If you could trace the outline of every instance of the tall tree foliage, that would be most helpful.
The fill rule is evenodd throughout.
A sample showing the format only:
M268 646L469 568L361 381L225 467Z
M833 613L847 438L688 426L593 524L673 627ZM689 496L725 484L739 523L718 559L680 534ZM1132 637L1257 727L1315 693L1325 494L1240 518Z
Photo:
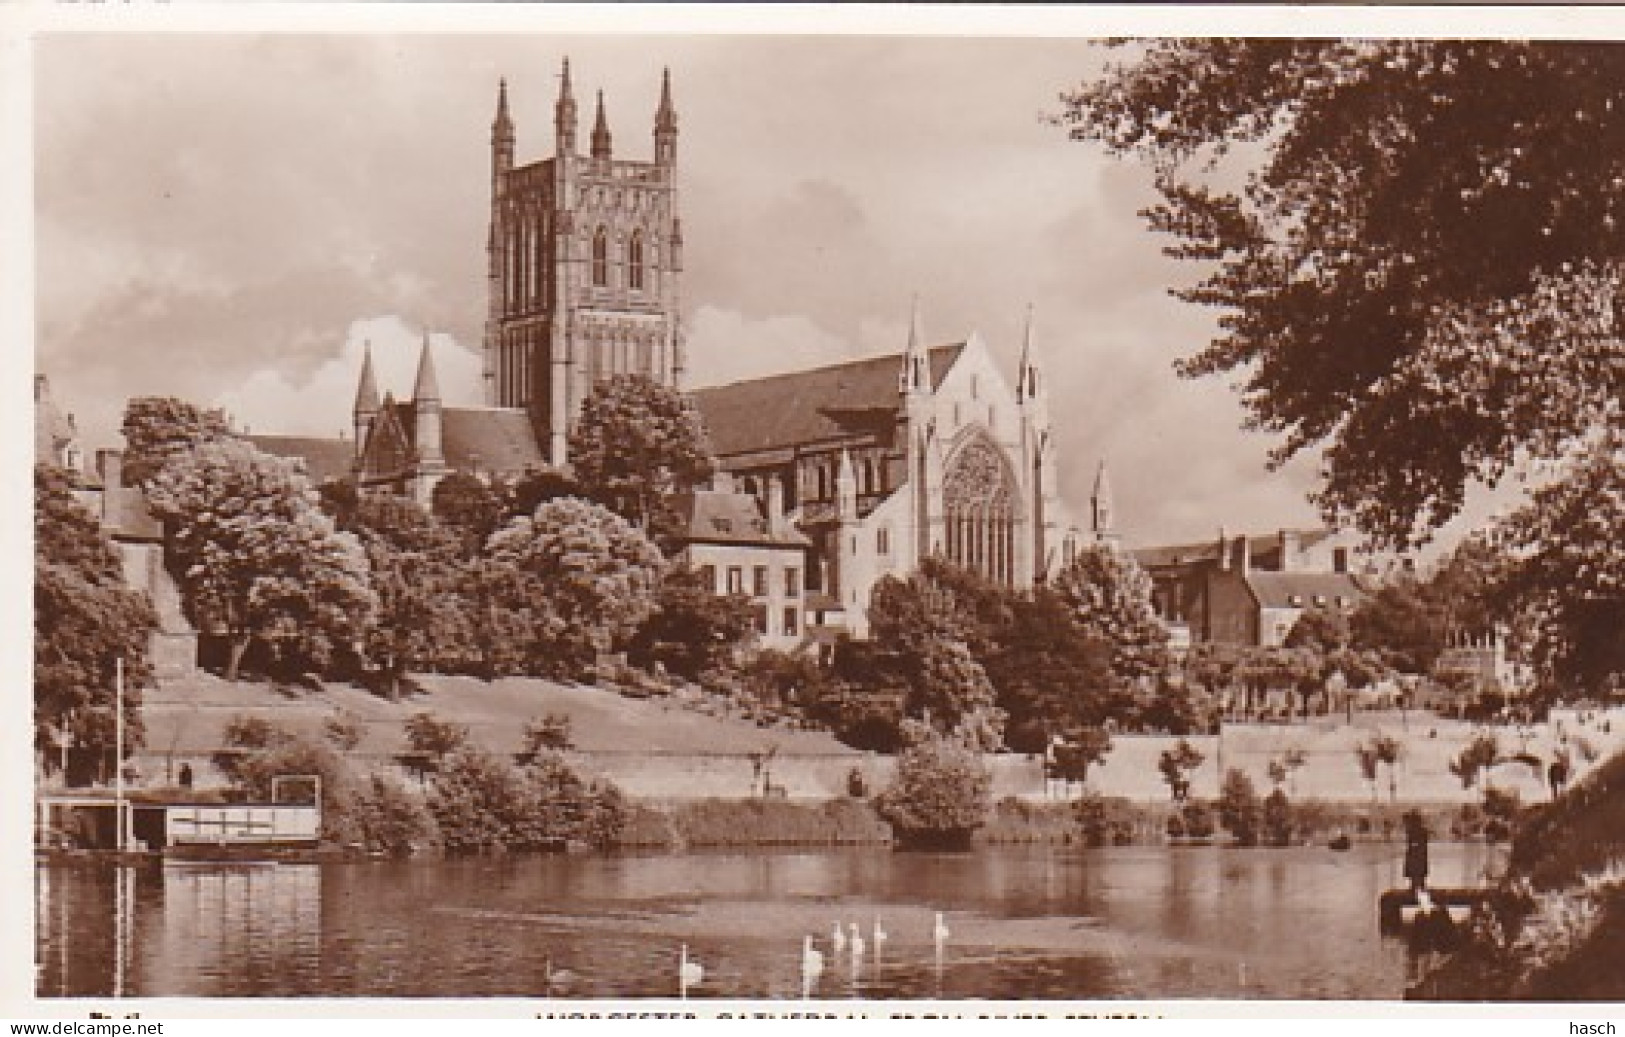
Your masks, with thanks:
M169 461L199 445L229 438L231 431L223 411L205 409L174 397L136 397L128 400L121 428L126 444L123 465L123 477L126 485L139 486L147 482Z
M327 670L338 655L354 647L369 622L377 601L368 584L367 556L354 536L338 532L305 477L287 460L262 453L242 441L224 440L207 443L172 459L148 483L149 506L169 531L169 562L178 577L190 617L201 630L224 632L232 648L226 676L234 680L246 650L257 641L268 651L270 668L282 674Z
M1152 608L1152 582L1129 554L1107 544L1091 544L1080 550L1075 560L1058 574L1053 583L1056 591L1072 610L1081 631L1112 645L1112 672L1121 680L1155 677L1168 667L1168 633Z
M532 516L516 519L490 537L481 569L476 577L477 609L494 672L528 672L573 677L583 675L601 654L621 649L653 611L665 564L657 548L644 534L611 511L578 498L559 498L540 505Z
M917 572L904 579L893 576L883 577L872 590L868 616L877 651L876 663L908 688L905 710L910 717L927 718L938 732L952 731L973 715L989 715L995 704L995 693L986 671L970 645L985 641L985 632L952 589L923 572Z
M140 690L150 683L149 642L157 623L149 598L127 585L114 547L96 520L74 496L71 472L42 463L34 471L34 671L35 743L43 747L64 740L82 747L111 748L115 741L116 667L122 658L126 680L125 713L128 745L140 745Z
M1419 541L1459 511L1470 481L1496 482L1527 455L1563 458L1621 423L1625 381L1620 283L1625 225L1625 50L1615 45L1445 40L1215 40L1134 42L1133 56L1063 99L1062 121L1074 137L1151 160L1164 201L1148 212L1152 226L1176 238L1171 254L1200 262L1209 274L1181 297L1223 309L1221 337L1181 367L1188 376L1241 372L1250 423L1283 436L1276 460L1324 446L1322 508L1393 545Z
M714 471L707 435L697 408L687 395L640 375L624 375L601 381L584 402L569 447L575 477L586 493L654 536L670 532L674 518L670 505L673 495L705 483Z

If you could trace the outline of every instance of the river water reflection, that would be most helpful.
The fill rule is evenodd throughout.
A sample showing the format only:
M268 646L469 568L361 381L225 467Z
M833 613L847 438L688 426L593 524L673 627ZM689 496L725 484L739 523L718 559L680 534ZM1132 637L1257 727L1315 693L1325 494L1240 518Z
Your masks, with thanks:
M130 870L104 866L41 866L36 897L40 996L675 997L679 946L705 965L705 980L690 996L799 998L802 937L816 936L827 963L813 994L821 998L1280 998L1393 999L1404 992L1404 946L1377 933L1376 898L1383 889L1401 884L1397 846L1370 844L1342 854L1323 849L990 847L970 854L907 854L878 849L732 854L543 857L309 865L163 866ZM1433 881L1440 885L1475 884L1494 863L1493 848L1435 845ZM889 938L856 961L829 947L832 925L856 923L868 943L877 919ZM939 910L951 932L939 957L930 934Z

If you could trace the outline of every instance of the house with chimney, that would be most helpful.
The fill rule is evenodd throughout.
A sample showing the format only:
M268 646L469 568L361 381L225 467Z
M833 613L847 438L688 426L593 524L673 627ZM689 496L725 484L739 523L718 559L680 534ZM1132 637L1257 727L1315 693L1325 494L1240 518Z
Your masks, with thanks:
M1153 606L1169 630L1175 649L1211 642L1264 647L1282 645L1302 612L1314 607L1352 611L1368 592L1361 576L1371 575L1368 559L1360 554L1352 536L1327 529L1282 529L1274 533L1229 535L1222 528L1214 541L1141 548L1132 553L1153 582Z

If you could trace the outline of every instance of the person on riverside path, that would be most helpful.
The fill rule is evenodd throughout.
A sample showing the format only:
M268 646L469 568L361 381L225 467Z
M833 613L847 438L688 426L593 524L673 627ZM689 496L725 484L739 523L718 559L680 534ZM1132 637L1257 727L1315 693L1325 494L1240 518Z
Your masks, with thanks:
M1425 889L1429 869L1428 852L1428 831L1420 813L1412 809L1403 815L1406 843L1403 867L1403 875L1409 882L1413 893Z

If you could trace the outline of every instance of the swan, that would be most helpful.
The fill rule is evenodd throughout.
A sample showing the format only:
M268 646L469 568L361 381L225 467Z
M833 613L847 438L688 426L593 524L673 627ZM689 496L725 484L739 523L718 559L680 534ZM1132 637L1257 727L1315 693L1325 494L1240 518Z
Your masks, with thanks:
M933 940L939 950L947 940L951 934L945 923L943 914L940 911L936 913L935 922L933 930Z
M555 969L550 957L544 961L544 982L546 989L549 994L568 991L577 981L576 973L568 969Z
M846 937L840 922L837 921L832 924L831 943L833 952L837 955L841 954L845 950L846 942Z
M872 945L877 956L879 955L883 944L888 938L888 934L884 928L878 915L874 919L872 938Z
M814 945L813 937L809 935L804 938L801 968L804 987L810 987L822 973L824 966L824 956Z
M703 967L698 961L690 960L687 953L686 943L680 948L679 978L680 996L686 999L689 987L698 985L703 981L704 971Z
M849 924L850 936L849 941L854 962L861 958L865 952L865 943L856 921Z

